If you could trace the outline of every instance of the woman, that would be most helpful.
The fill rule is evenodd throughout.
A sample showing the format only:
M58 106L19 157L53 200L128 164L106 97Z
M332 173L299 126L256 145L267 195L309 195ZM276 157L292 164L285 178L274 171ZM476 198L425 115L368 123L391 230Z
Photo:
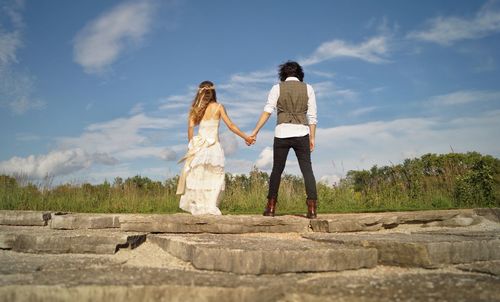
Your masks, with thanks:
M245 140L248 145L252 144L254 140L241 131L229 118L223 105L217 102L214 84L209 81L205 81L200 84L195 98L192 103L188 118L188 152L179 162L185 161L176 193L181 195L179 207L183 210L195 215L208 214L221 215L218 205L225 184L224 159L224 153L218 138L219 122L221 118L230 130ZM198 135L193 136L194 128L199 124Z

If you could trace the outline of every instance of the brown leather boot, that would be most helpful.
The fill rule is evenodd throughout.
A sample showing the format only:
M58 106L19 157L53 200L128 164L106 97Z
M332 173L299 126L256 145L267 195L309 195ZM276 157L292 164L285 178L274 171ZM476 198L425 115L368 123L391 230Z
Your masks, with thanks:
M310 219L315 219L317 216L317 211L316 213L317 207L317 201L315 200L308 200L310 199L306 200L307 208L308 206L308 211L306 217Z
M270 216L274 217L275 215L275 209L277 201L277 198L269 198L268 201L267 205L263 214L263 216Z

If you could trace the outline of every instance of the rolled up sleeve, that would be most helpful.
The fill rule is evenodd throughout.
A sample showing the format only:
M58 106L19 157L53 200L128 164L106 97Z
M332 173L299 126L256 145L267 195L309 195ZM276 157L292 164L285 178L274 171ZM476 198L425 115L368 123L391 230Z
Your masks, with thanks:
M279 84L277 84L272 87L269 93L267 102L264 108L264 111L270 113L271 115L276 108L280 90L279 89Z
M306 116L307 114L308 123L311 124L317 124L317 114L316 99L314 90L311 85L307 84L308 102L308 108Z

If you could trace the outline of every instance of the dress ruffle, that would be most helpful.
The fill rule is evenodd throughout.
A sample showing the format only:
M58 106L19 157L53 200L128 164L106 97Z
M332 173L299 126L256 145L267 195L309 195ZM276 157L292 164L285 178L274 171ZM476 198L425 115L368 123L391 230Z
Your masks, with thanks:
M212 145L206 148L201 149L196 155L191 162L190 165L191 168L195 167L199 165L208 165L221 167L222 169L224 168L225 158L223 150L219 142L217 142Z
M188 151L181 161L185 160L178 186L177 194L181 194L179 207L183 210L195 215L209 214L216 215L221 215L218 205L225 187L225 174L224 169L225 159L223 150L218 140L218 121L214 120L200 122L199 134L190 141Z
M185 193L181 197L179 207L185 211L189 212L194 215L210 214L215 215L222 215L218 207L220 199L225 186L225 178L223 168L209 165L198 165L190 170L187 177Z

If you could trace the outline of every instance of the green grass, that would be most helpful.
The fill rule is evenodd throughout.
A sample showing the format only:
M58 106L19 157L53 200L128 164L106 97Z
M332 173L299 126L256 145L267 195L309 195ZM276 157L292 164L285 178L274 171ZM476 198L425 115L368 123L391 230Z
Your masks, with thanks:
M368 171L349 171L346 178L333 187L318 183L318 213L370 212L487 207L500 207L500 160L475 153L459 154L453 153L444 155L425 155L418 159L407 160L402 164L389 167L374 167ZM98 213L172 213L183 212L178 208L179 196L175 195L178 177L168 179L163 182L153 181L145 177L137 176L124 180L118 177L113 183L105 182L101 184L64 184L53 187L51 178L32 183L27 177L0 175L0 209L9 210L35 210ZM266 203L269 175L254 168L248 175L236 175L226 174L226 188L219 207L224 214L261 214ZM304 214L306 210L304 185L301 178L293 175L283 175L281 183L277 207L277 214Z

